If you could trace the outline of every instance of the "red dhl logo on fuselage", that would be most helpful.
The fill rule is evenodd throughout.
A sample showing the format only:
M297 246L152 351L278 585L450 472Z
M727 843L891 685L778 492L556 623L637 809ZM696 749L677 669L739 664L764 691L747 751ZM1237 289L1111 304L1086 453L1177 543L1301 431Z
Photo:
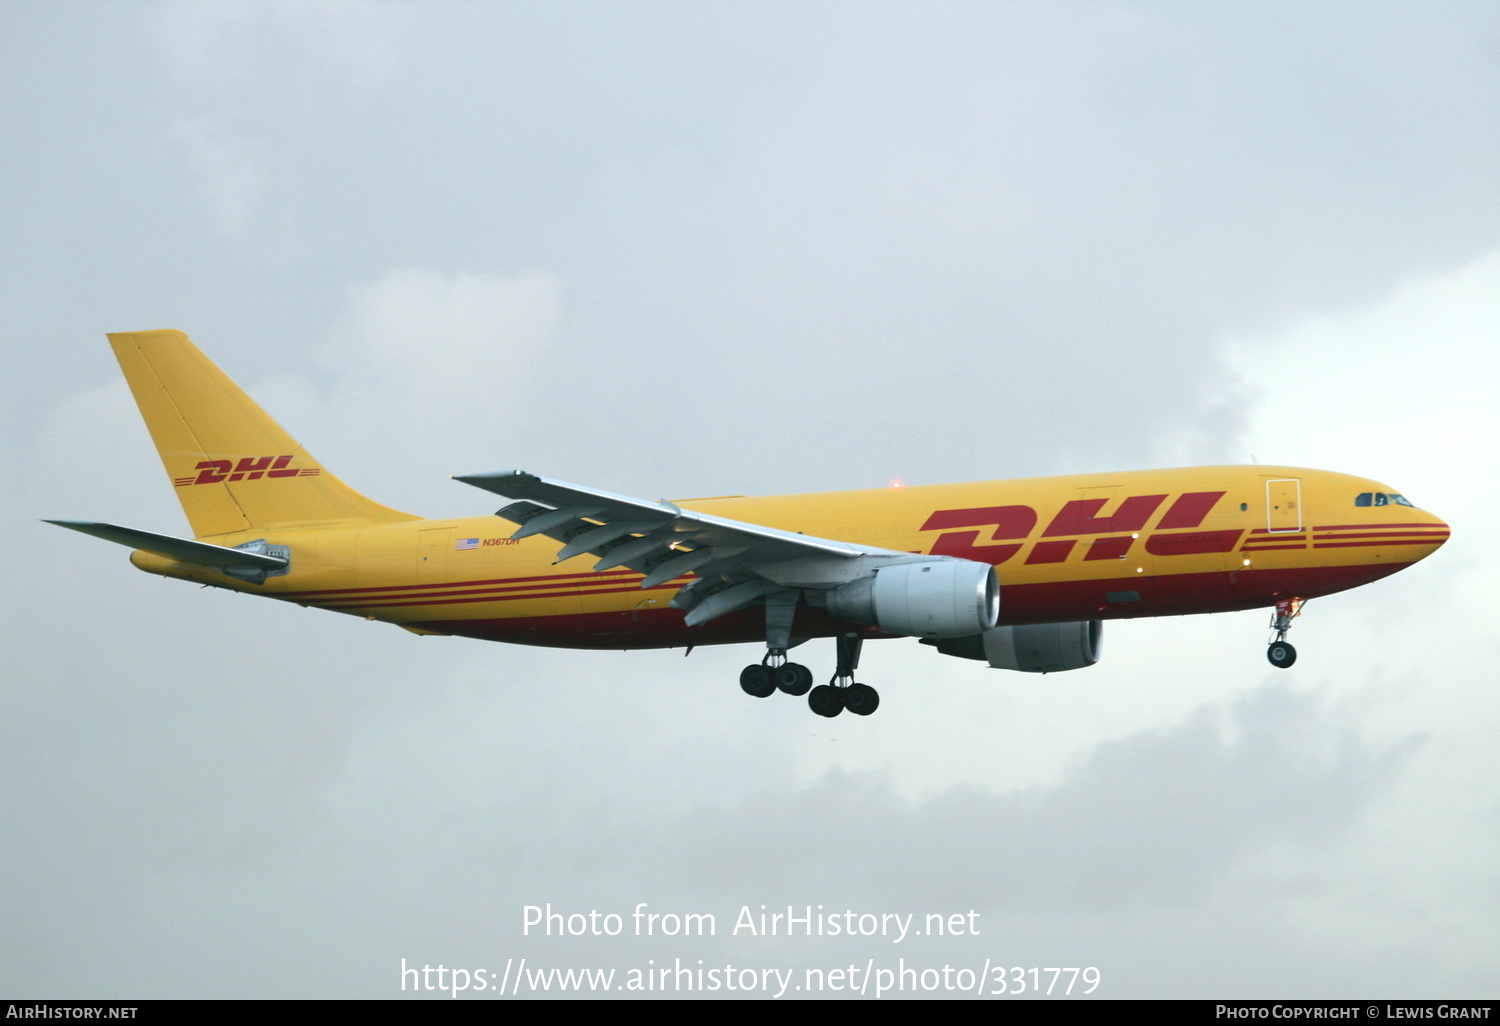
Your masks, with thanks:
M1108 500L1103 497L1068 501L1042 532L1025 559L1026 564L1062 563L1091 535L1110 535L1091 540L1083 560L1117 560L1126 556L1141 531L1169 496L1165 494L1126 497L1111 516L1097 516ZM1040 521L1035 508L1021 505L935 511L919 530L943 531L929 552L997 565L1004 563L1019 553ZM1243 530L1196 531L1225 491L1183 493L1164 511L1155 530L1174 532L1153 534L1145 540L1146 551L1158 557L1232 552ZM994 527L989 540L1002 544L976 544L982 528Z
M263 477L275 479L319 475L319 469L314 467L304 468L288 467L294 456L287 454L277 456L243 457L236 462L226 459L201 461L194 466L198 473L195 477L174 478L174 484L177 488L192 485L258 480Z

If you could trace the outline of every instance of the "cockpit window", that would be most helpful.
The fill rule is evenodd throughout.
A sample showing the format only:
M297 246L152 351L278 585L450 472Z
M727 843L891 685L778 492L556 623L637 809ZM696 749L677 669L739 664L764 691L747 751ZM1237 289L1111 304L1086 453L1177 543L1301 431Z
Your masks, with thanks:
M1395 493L1390 494L1375 492L1368 492L1357 495L1354 503L1356 507L1384 506L1392 504L1403 506L1410 508L1415 508L1413 504L1403 496Z

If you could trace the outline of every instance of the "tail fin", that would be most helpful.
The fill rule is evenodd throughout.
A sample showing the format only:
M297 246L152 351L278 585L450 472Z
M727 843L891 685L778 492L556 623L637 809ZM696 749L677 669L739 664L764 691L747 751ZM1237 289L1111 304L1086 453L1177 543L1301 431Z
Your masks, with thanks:
M393 522L420 519L381 505L356 492L324 469L179 330L109 334L109 339L196 537L202 538L269 527L331 522Z

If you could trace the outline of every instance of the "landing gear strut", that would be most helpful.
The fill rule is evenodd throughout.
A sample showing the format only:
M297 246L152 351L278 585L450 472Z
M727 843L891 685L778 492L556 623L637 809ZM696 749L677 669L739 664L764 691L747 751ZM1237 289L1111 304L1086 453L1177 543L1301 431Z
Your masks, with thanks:
M1283 599L1277 603L1272 617L1270 628L1275 633L1268 647L1267 656L1272 665L1285 669L1293 665L1296 659L1296 652L1293 646L1285 640L1292 625L1292 620L1299 616L1304 600L1300 598Z

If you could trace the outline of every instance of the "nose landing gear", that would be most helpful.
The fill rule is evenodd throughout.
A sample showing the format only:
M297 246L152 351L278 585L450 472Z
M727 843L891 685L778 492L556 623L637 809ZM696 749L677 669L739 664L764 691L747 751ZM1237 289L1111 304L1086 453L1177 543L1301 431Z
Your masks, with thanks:
M1275 607L1270 626L1274 636L1268 647L1267 656L1272 665L1285 669L1293 665L1296 660L1296 652L1294 647L1285 640L1292 625L1292 621L1300 615L1304 600L1300 598L1292 598L1279 601Z

